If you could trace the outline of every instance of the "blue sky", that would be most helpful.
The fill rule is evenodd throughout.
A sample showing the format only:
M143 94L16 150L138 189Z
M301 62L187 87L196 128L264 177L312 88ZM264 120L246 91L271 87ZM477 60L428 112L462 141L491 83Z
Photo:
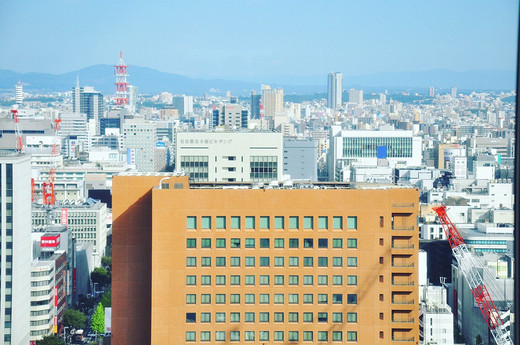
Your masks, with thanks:
M516 56L518 2L511 0L481 1L443 1L364 1L330 0L326 1L266 0L187 0L183 1L49 0L0 0L0 69L9 69L20 72L39 72L62 73L97 64L115 64L122 49L126 63L194 77L220 77L246 80L261 76L289 75L294 76L323 75L331 71L339 71L348 76L382 72L421 71L442 68L458 71L490 69L515 70Z

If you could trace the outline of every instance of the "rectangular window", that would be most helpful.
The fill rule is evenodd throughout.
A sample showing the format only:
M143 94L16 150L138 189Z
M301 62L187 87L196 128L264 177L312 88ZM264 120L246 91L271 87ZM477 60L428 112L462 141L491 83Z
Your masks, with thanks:
M196 229L196 217L194 216L188 216L187 219L187 229Z
M333 216L333 229L343 229L343 217L339 216L335 216L334 218Z
M236 312L231 312L230 315L230 322L240 322L240 313Z
M357 331L347 331L347 341L357 341Z
M333 248L343 248L343 239L339 238L334 238L333 241Z
M303 341L313 341L313 332L311 331L303 331Z
M269 267L270 265L270 257L260 257L260 267Z
M202 229L211 229L211 217L209 216L202 216L201 219L201 225Z
M341 331L333 331L332 334L332 340L335 341L342 341L343 339L343 332Z
M336 267L342 267L343 265L343 257L333 257L333 266Z
M211 276L209 275L202 275L201 278L201 285L211 285Z
M357 285L357 275L348 275L347 278L347 285Z
M240 229L240 216L231 216L231 229Z
M230 334L230 341L240 341L240 331L231 331L229 332Z
M240 248L240 238L231 238L230 241L230 248Z
M254 341L255 339L255 332L253 331L245 331L244 334L244 341Z
M328 247L328 239L326 238L321 238L319 239L318 240L318 248L327 249Z
M318 304L327 304L328 302L328 294L318 294Z
M225 315L227 315L223 312L217 312L215 315L215 320L217 323L221 323L225 322L226 319Z
M269 275L260 275L259 280L260 278L260 285L269 285Z
M277 267L283 267L284 265L284 257L275 257L274 260L274 266Z
M304 244L304 248L313 248L313 239L311 238L305 238L303 242Z
M275 275L274 278L274 285L284 285L284 275Z
M201 294L201 304L210 304L211 302L211 295L209 294Z
M226 265L226 258L224 257L216 257L216 266L219 267L225 267Z
M260 248L269 248L270 246L270 239L268 238L260 238Z
M332 303L335 304L343 304L343 297L342 299L343 295L341 294L333 294L332 297Z
M311 312L304 312L303 315L303 322L305 322L312 323L313 321L313 313Z
M225 248L226 246L226 239L224 238L217 238L216 241L216 248Z
M201 313L200 316L201 323L210 323L211 321L211 313Z
M274 332L273 336L275 341L283 341L284 339L284 332L282 331L274 331L273 334Z
M269 313L267 312L260 312L259 315L259 321L262 322L269 322Z
M240 267L240 257L231 257L230 260L230 266L233 267Z
M347 314L347 322L352 323L357 323L357 313L355 312L350 312L348 313Z
M357 239L353 238L348 238L347 241L347 248L357 248Z
M255 321L255 313L253 312L245 312L244 316L245 322L254 323ZM247 298L246 296L246 300L247 302Z
M188 323L192 323L196 322L196 313L186 313L186 322Z
M233 304L240 304L240 294L230 294L230 303Z
M379 218L379 223L380 227L384 227L384 218L385 217L381 216Z
M211 339L211 335L210 337L211 332L209 331L201 331L200 334L200 341L203 342L209 342Z
M269 341L269 331L259 331L259 340L262 341Z
M255 227L255 217L253 216L246 216L245 221L245 228L248 229L254 229Z
M282 238L276 238L274 241L274 247L277 248L284 248L284 239Z
M306 304L313 304L313 294L304 294L303 297L303 303Z
M245 304L254 304L255 302L255 294L245 294Z
M299 283L299 276L297 275L289 275L289 285L298 285Z
M318 341L327 342L328 340L328 332L326 331L318 331Z
M274 303L277 304L283 304L284 302L284 294L274 294Z
M303 260L303 266L306 267L313 267L313 257L304 257Z
M186 266L189 267L196 267L196 257L187 257L186 260Z
M253 238L246 238L245 241L245 248L255 248L255 239Z
M318 322L328 322L328 313L324 312L319 312L318 315Z
M321 229L327 229L328 227L328 217L324 216L320 216L319 218L318 216L318 228Z
M246 275L245 278L245 285L255 285L255 276L253 275Z
M304 219L304 229L313 229L313 217L311 216L305 216Z
M318 285L328 285L328 276L326 275L319 275L318 278Z
M290 238L289 241L289 248L298 248L299 246L299 239L297 238Z
M347 257L347 266L350 267L357 267L358 264L357 257Z
M299 333L298 331L289 331L288 334L288 340L291 342L296 342L298 341L298 337Z
M311 275L304 275L304 279L303 282L304 280L304 285L313 285L313 276Z
M292 267L298 267L299 265L299 257L289 257L289 266Z
M190 275L186 276L186 285L196 285L196 276L194 275Z
M333 285L343 285L343 276L341 275L333 275Z
M260 229L269 229L269 216L260 216Z
M225 331L215 331L215 340L218 341L224 342L225 340Z
M297 294L289 294L288 297L288 303L291 304L298 304L299 302L299 295Z
M201 248L211 248L211 238L202 238L201 241Z
M195 304L196 302L196 295L194 294L186 294L186 304Z
M275 312L273 317L274 322L280 323L284 322L284 314L281 312Z
M343 313L339 312L338 314L338 312L334 312L333 315L333 322L338 323L342 323L343 321Z
M189 248L196 248L196 239L194 238L188 238L187 241L186 247Z
M269 294L260 294L259 297L259 303L262 304L269 304Z
M290 216L289 219L289 229L299 229L299 220L298 216Z
M284 229L284 217L282 216L275 216L275 229Z
M224 216L217 216L216 219L216 228L219 229L225 229L226 227L226 217Z
M186 341L188 342L192 342L196 341L196 332L192 331L187 331L186 334Z
M240 275L231 275L230 278L230 285L240 285Z
M245 257L245 266L248 267L254 267L255 265L255 257Z
M357 294L347 294L347 303L350 304L357 304Z
M318 257L318 267L328 267L328 257Z
M296 312L289 312L288 315L288 321L291 322L298 322L298 313Z
M226 283L226 276L224 275L218 275L215 277L216 285L225 285Z
M357 229L357 217L355 216L350 216L348 217L347 218L347 228L350 229Z

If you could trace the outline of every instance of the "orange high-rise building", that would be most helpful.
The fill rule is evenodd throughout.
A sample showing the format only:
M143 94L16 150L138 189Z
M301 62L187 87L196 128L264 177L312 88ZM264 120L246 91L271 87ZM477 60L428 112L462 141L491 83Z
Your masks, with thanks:
M188 177L139 175L113 177L113 244L112 341L114 345L240 343L262 344L305 343L417 344L419 340L418 262L418 189L396 189L350 190L346 184L320 184L318 189L302 189L296 185L290 189L240 189L240 184L189 183Z

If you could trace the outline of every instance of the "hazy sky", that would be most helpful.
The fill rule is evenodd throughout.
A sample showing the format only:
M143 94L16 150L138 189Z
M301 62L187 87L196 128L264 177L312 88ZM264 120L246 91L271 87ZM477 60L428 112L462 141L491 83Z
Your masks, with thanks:
M39 72L62 73L97 64L115 64L122 49L127 64L144 66L194 77L222 77L243 79L274 75L323 75L331 71L339 71L348 76L389 71L420 71L441 68L463 71L479 69L515 70L516 64L518 2L513 0L475 1L442 0L420 1L365 1L329 0L325 1L249 0L120 1L112 0L0 0L0 69L9 69L21 72Z

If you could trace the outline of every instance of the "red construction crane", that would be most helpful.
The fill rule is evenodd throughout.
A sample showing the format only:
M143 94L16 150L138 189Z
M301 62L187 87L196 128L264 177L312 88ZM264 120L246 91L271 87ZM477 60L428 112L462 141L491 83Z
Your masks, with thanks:
M452 251L467 282L470 287L476 303L480 310L497 345L513 345L513 344L505 325L485 285L481 276L478 271L471 253L457 229L448 216L446 206L442 205L432 209L437 213L449 242Z
M51 153L51 167L48 176L48 180L42 184L43 204L48 205L54 205L55 201L55 197L54 184L55 176L57 165L56 159L59 153L59 147L60 149L58 133L59 131L59 126L61 122L61 119L54 119L55 124L53 141Z
M15 126L16 140L16 148L19 153L23 153L24 151L22 134L21 133L19 125L18 110L12 109L11 111L13 118Z

